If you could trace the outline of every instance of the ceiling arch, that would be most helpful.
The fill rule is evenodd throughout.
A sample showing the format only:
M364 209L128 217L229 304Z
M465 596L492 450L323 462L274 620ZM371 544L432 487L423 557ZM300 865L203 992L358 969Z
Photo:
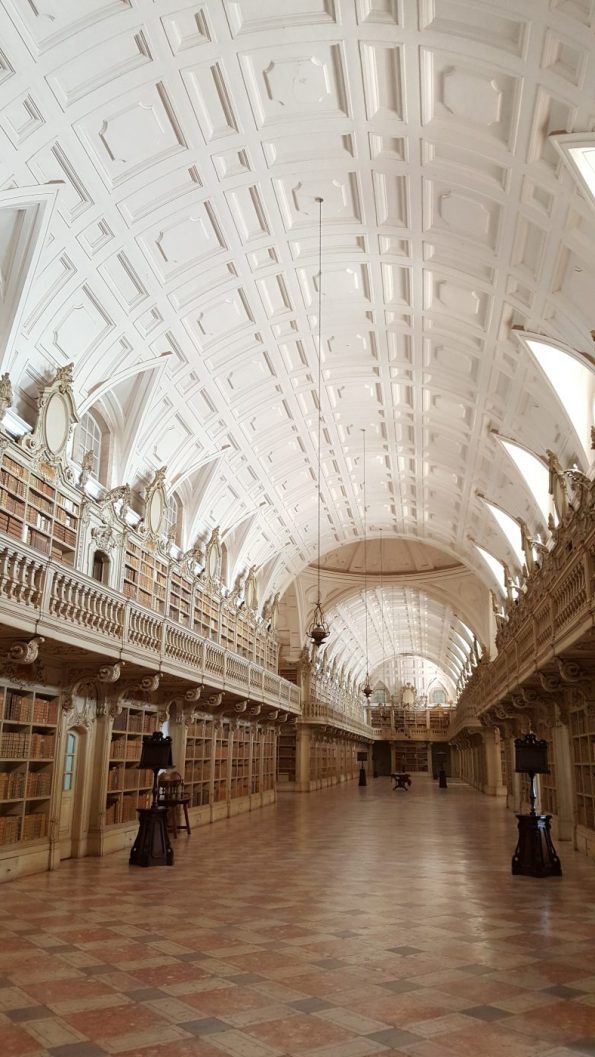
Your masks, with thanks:
M191 508L192 532L205 534L256 511L241 559L271 569L269 591L282 589L314 559L317 545L318 287L322 281L321 536L324 554L362 539L364 518L387 536L421 541L477 568L476 544L512 566L513 554L480 494L538 533L543 518L495 432L540 457L550 448L565 467L577 457L577 438L554 390L520 334L539 336L592 362L595 219L588 182L578 186L562 155L568 145L559 132L591 134L595 67L593 4L497 0L368 3L358 0L202 0L197 3L48 0L36 5L2 0L0 74L1 186L25 200L54 197L19 292L10 356L20 415L31 418L38 382L72 359L84 402L110 377L125 377L166 356L146 408L135 408L139 427L122 446L121 470L138 486L164 461L182 476L224 450L213 481ZM319 281L316 196L323 196L323 270ZM367 429L367 512L362 493L361 431ZM11 231L0 226L0 271L10 259Z

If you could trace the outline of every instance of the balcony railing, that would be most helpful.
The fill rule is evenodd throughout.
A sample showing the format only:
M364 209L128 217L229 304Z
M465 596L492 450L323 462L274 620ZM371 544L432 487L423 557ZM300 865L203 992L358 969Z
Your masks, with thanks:
M165 618L160 618L78 572L66 572L63 566L50 560L43 563L35 552L12 543L0 547L0 616L14 627L80 646L99 656L117 656L134 663L157 667L163 672L220 690L243 694L296 713L300 710L299 688L272 672Z
M523 590L515 601L509 605L506 620L501 623L496 640L498 653L493 661L482 660L467 682L459 698L449 733L450 738L469 726L479 727L479 716L502 701L538 673L552 667L574 645L591 634L595 623L595 507L593 499L594 485L585 492L557 530L554 547L542 557L541 566L528 577Z

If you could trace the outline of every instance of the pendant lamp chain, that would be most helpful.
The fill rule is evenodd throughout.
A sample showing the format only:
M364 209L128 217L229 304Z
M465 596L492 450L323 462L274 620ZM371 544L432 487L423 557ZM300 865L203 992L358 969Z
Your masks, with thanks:
M322 500L321 487L321 451L322 429L322 206L323 200L320 196L315 199L319 207L318 281L318 423L317 446L317 599L312 620L308 628L307 633L315 648L319 646L328 638L330 630L322 608L321 589L321 507Z
M366 478L366 430L363 428L363 503L364 507L363 512L364 538L364 594L365 616L365 644L366 666L366 680L363 689L363 693L368 701L372 693L372 689L370 685L369 674L368 633L368 606L367 583L367 501Z

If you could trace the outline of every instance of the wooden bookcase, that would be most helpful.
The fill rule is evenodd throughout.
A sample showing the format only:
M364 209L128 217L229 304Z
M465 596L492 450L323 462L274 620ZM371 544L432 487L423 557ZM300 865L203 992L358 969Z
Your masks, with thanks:
M124 569L123 592L127 598L157 613L164 615L167 591L167 562L128 539L126 543Z
M253 623L245 612L241 610L237 613L236 620L236 652L246 658L251 658L253 653L253 642L255 633L255 629Z
M58 559L72 566L75 558L80 507L79 502L66 494L55 482L56 472L52 466L42 464L38 472L23 465L9 455L4 455L0 472L0 528L10 536L27 544L42 554Z
M230 799L235 799L249 795L251 790L250 785L250 728L245 725L238 725L233 734L230 782Z
M229 727L225 724L224 727L216 732L214 757L213 760L213 803L218 803L228 800L229 754Z
M169 619L187 627L190 627L192 612L192 582L186 577L179 572L172 570L169 581L168 612Z
M137 807L150 807L153 776L151 771L141 770L137 767L141 756L143 734L150 734L158 728L156 710L140 705L125 706L120 714L113 719L108 770L106 805L106 826L136 821L137 817Z
M274 730L265 730L262 745L263 760L262 761L262 783L261 792L266 792L275 788L275 770L276 766L275 751L275 734Z
M278 743L277 762L278 776L280 784L294 783L296 780L296 734L294 732L289 734L281 733L278 736Z
M227 605L222 604L220 608L220 642L223 647L230 651L235 652L236 632L236 614Z
M194 629L198 634L215 641L219 635L220 600L202 585L198 585L194 597Z
M58 699L50 695L3 686L0 690L1 714L0 739L0 845L45 838L48 833L49 811L55 765L58 715Z
M587 706L579 710L570 711L570 729L573 753L577 823L591 829L595 829L595 709Z
M394 747L395 755L395 767L397 771L418 772L427 773L428 769L428 756L425 744L421 744L408 742L396 742Z
M211 777L213 757L213 722L208 720L198 720L189 726L186 741L186 752L184 776L185 786L190 797L190 806L200 806L209 805L211 798Z

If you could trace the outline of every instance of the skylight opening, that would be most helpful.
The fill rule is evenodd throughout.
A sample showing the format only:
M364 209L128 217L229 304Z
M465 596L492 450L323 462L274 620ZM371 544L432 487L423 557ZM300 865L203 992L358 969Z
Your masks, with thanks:
M483 548L477 544L474 544L477 550L492 573L502 594L505 594L505 589L504 570L501 562Z
M590 460L590 435L595 393L595 376L590 369L573 356L548 343L527 338L526 343L545 374L559 399L571 423L580 442L588 467Z
M536 456L525 449L511 442L501 439L502 445L517 467L534 498L537 505L546 523L552 508L551 498L549 494L549 471L542 461Z
M509 543L511 548L517 559L518 564L522 566L524 559L521 542L520 527L516 521L498 507L485 500L486 506L488 507L495 518Z

